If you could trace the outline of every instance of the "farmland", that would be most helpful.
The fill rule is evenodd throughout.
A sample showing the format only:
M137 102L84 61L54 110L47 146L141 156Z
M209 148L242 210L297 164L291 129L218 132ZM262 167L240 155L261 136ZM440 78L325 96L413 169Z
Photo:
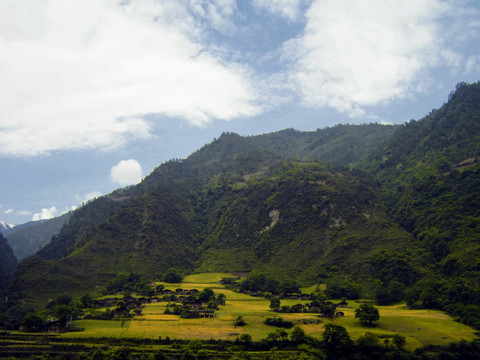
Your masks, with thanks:
M354 316L354 310L361 302L349 301L349 308L340 309L346 316L332 320L319 318L317 314L305 313L294 313L276 314L269 307L270 301L262 297L254 297L229 290L219 283L220 279L232 275L221 273L187 275L181 284L164 284L167 289L173 290L177 288L201 290L208 287L217 294L222 293L226 295L226 306L220 306L213 319L183 319L176 315L164 314L167 302L147 304L143 310L143 314L126 321L94 320L75 320L74 325L85 330L80 332L65 333L61 337L70 338L100 337L143 338L157 339L168 337L172 339L198 339L203 340L212 339L234 340L244 334L249 334L255 342L265 338L276 329L263 323L267 317L279 316L301 327L309 335L320 340L325 324L332 322L345 327L354 341L367 332L382 336L392 336L397 333L405 336L407 341L406 348L411 350L428 344L437 345L445 345L463 339L469 341L475 339L475 331L469 327L456 322L449 316L442 312L433 310L410 310L403 304L388 306L379 306L380 320L372 327L363 326ZM242 327L234 327L233 320L238 316L242 316L247 324ZM292 305L309 302L304 300L282 300L282 305Z

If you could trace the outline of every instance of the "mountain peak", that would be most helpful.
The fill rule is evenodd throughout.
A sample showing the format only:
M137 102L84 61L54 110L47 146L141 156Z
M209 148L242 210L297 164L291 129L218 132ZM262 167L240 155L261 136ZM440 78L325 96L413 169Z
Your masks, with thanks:
M15 225L7 223L4 221L0 220L0 232L2 232L10 230L14 228L15 226Z

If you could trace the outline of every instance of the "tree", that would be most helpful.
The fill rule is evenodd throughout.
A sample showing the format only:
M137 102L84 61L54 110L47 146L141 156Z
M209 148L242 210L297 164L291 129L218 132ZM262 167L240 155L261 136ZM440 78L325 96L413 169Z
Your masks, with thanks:
M67 324L69 318L73 317L75 314L73 307L69 305L56 305L54 309L54 314L62 323Z
M243 316L239 315L238 317L234 319L233 324L235 328L238 326L245 326L246 324L245 319L244 321Z
M214 291L212 289L208 288L204 288L198 295L198 299L203 302L208 302L215 299Z
M307 338L304 330L298 326L296 326L292 331L291 336L290 334L291 341L295 343L300 344L304 343L306 339Z
M357 341L357 345L364 347L370 347L379 346L380 344L380 340L378 336L378 335L368 332L367 331L364 335L359 337Z
M148 297L150 298L154 296L155 295L155 291L149 284L145 284L139 291L142 296Z
M116 308L122 310L126 309L126 305L125 301L121 300L118 300L116 304Z
M165 273L163 279L165 282L170 283L178 283L182 281L183 277L179 272L179 271L173 268L169 268Z
M42 330L44 326L44 322L43 319L37 314L32 312L26 314L23 320L23 324L26 330L29 331L38 331Z
M240 342L247 343L251 343L252 341L252 336L248 334L242 334L241 336L240 334L239 340Z
M366 304L361 304L355 311L355 318L358 318L360 322L367 324L372 325L373 321L378 321L380 317L379 314L378 308L377 308L370 304L364 303Z
M320 303L319 306L320 308L320 312L323 316L331 319L334 318L335 314L335 307L333 306L328 305L324 303Z
M281 329L276 329L275 331L268 334L267 336L267 340L275 342L279 340L285 340L288 338L288 334L285 330Z
M345 352L351 347L353 343L350 338L348 333L344 327L336 324L329 323L325 325L325 329L322 335L324 340L327 351L331 353Z
M281 291L284 296L290 294L296 294L301 293L301 292L298 285L295 281L290 279L287 279L283 281L281 285Z
M275 311L277 311L280 307L280 300L277 298L275 297L271 299L270 304L270 308Z
M405 344L406 344L406 340L405 336L402 335L397 333L397 335L396 333L392 339L392 341L394 344L398 349L402 349Z
M58 305L70 305L70 304L72 301L73 300L71 296L63 294L64 295L61 295L57 298L56 303Z
M87 295L82 296L81 300L80 298L81 305L85 308L92 308L94 305L94 301L93 297L89 294L85 294Z
M217 296L217 301L218 305L225 305L226 303L226 295L222 293L219 293Z

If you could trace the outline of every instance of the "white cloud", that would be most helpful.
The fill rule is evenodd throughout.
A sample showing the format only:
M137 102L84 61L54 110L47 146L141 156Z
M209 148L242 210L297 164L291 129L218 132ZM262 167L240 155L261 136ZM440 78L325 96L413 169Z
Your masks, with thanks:
M291 70L291 81L296 84L304 105L317 108L328 106L355 117L364 115L366 107L381 104L397 98L405 98L422 89L425 85L421 79L427 77L428 70L440 66L458 67L462 65L463 57L450 48L450 44L446 41L448 29L441 27L441 20L452 20L448 23L461 21L460 17L454 18L456 8L448 2L441 0L364 0L360 1L340 0L316 0L306 13L307 23L302 37L288 42L284 45L284 58L296 58Z
M232 19L232 18L236 9L236 0L189 0L189 3L191 11L194 15L208 22L210 27L224 34L231 34L237 29Z
M117 165L113 166L111 170L110 177L112 183L117 184L122 186L126 186L136 184L141 181L143 175L143 171L138 161L133 159L119 161Z
M257 103L250 70L241 64L227 62L209 52L202 29L193 15L192 4L171 0L133 0L121 3L113 0L64 1L60 0L2 0L0 4L0 46L2 53L0 60L0 96L2 103L0 110L0 155L32 157L63 149L100 148L110 149L121 146L131 138L144 139L149 137L151 128L144 115L157 114L184 119L193 125L202 126L216 119L228 120L258 114L262 109ZM226 30L235 2L226 0L209 1L205 16L210 26Z
M21 210L17 211L13 209L10 208L6 210L5 209L4 214L8 215L11 214L15 214L21 216L27 216L32 214L32 212L28 210Z
M49 208L43 208L40 213L35 213L32 218L32 222L33 221L45 220L53 218L59 215L59 212L55 206L53 206Z
M102 192L98 191L92 191L86 194L82 195L80 195L76 194L75 197L78 202L83 203L89 202L88 201L99 197L103 195ZM75 207L72 207L71 210L75 210Z
M275 13L291 21L295 20L299 17L300 13L299 5L303 0L254 0L253 4L258 7L266 10L272 13Z

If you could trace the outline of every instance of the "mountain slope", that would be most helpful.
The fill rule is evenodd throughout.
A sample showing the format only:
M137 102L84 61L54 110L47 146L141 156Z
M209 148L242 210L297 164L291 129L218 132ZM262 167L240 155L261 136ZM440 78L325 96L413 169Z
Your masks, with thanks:
M52 219L39 221L34 221L14 227L14 228L7 232L8 239L15 254L16 258L20 261L26 257L31 255L38 251L42 247L49 242L53 235L57 234L60 229L68 220L70 213L68 213Z
M460 84L448 103L423 119L395 127L369 126L340 126L311 133L302 133L291 130L254 137L244 137L229 133L200 149L184 160L167 162L156 169L137 186L122 190L96 200L75 211L69 223L38 255L20 263L13 286L16 296L39 306L55 293L66 292L76 295L97 291L119 272L141 272L150 278L172 266L185 271L240 271L261 270L283 279L290 277L303 282L323 282L346 277L364 283L368 296L386 287L411 287L413 304L422 299L424 305L445 308L454 296L474 306L480 304L479 278L480 188L479 149L480 99L479 84ZM330 165L307 160L329 161ZM373 145L367 146L368 139L373 139Z
M372 276L370 262L373 256L382 249L400 251L407 246L415 250L411 236L389 221L379 203L378 190L366 177L343 170L334 171L318 163L282 161L270 169L245 176L240 181L232 176L222 179L229 190L222 192L222 196L214 200L207 196L200 205L204 210L206 217L211 219L200 234L203 253L198 263L197 271L248 271L259 269L282 278L294 278L307 282L325 280L332 266L338 267L341 274L353 276L360 282L359 273L366 279Z
M431 264L432 271L411 290L408 302L414 306L422 306L446 310L462 322L480 328L480 264L480 165L480 83L470 84L458 84L456 91L450 95L449 102L420 121L413 121L402 126L383 148L370 157L370 169L385 188L390 216L416 237L425 254L425 260Z
M7 239L6 240L0 232L0 295L1 297L5 292L11 277L17 265L17 261L13 253L13 251L9 245Z
M182 162L169 162L161 166L145 179L141 193L119 205L113 213L81 236L64 257L48 259L41 255L27 259L20 265L14 285L18 296L29 299L29 304L42 304L55 293L64 292L79 295L96 290L121 272L138 272L150 277L173 266L186 271L245 271L261 269L280 278L292 277L298 280L311 282L321 280L333 265L339 267L341 274L353 276L364 282L373 276L370 263L373 257L382 249L399 252L408 245L415 250L411 236L387 219L377 197L379 189L366 178L346 170L332 170L321 164L281 160L270 154L253 149L247 140L236 135L227 134ZM412 268L415 264L417 251L412 251Z
M254 146L273 153L285 158L312 161L322 161L337 166L348 167L362 160L374 150L382 144L394 134L398 127L398 125L387 126L378 124L354 125L344 125L340 124L333 127L322 129L312 132L303 132L292 129L288 129L277 132L249 137L247 138Z
M480 247L477 242L480 226L480 83L470 85L459 84L456 91L450 97L449 102L420 121L413 121L401 127L383 148L372 157L376 178L387 188L391 213L405 229L418 236L435 261L447 274L466 275L471 271L478 271L474 259L480 260Z

